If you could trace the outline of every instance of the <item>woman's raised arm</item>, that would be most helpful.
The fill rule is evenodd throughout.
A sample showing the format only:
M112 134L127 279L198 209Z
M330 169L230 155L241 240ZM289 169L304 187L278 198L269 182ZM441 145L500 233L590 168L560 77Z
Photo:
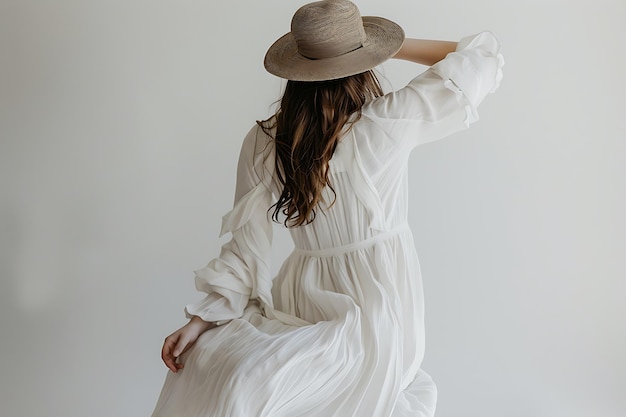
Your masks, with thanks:
M458 42L437 40L431 40L406 38L401 48L393 58L406 60L420 64L430 66L446 57L447 54L456 50Z

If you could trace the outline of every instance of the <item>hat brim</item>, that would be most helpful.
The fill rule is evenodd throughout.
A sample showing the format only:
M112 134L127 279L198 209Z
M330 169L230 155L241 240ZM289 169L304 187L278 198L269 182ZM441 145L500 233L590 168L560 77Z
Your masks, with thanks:
M299 54L296 42L291 32L281 37L268 49L264 61L264 65L267 71L281 78L297 81L320 81L337 79L361 73L371 69L389 59L399 51L403 43L405 36L403 29L396 23L382 17L362 16L363 24L366 35L366 40L363 46L353 51L337 57L320 59L309 59Z

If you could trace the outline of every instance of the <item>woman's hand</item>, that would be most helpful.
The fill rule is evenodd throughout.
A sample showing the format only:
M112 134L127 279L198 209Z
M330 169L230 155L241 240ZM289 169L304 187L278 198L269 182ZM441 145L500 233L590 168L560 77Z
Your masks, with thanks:
M176 362L177 358L183 353L187 351L195 342L199 336L207 330L217 326L215 323L205 321L194 315L187 324L165 338L162 350L162 359L167 367L175 373L185 365Z

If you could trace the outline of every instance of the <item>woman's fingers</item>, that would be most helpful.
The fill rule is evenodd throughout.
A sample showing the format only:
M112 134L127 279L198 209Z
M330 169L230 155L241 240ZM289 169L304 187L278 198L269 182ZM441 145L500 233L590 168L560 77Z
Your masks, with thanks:
M174 372L176 372L185 366L183 364L176 362L177 358L191 347L195 342L199 334L197 326L191 326L188 324L167 337L164 342L162 350L162 359L167 367Z
M177 366L176 359L177 355L173 353L173 349L174 350L181 335L174 333L166 338L162 350L162 359L167 367L173 372L176 372L183 367L181 366Z
M183 333L179 338L175 348L174 347L173 356L177 358L185 349L185 348L189 342L189 339Z

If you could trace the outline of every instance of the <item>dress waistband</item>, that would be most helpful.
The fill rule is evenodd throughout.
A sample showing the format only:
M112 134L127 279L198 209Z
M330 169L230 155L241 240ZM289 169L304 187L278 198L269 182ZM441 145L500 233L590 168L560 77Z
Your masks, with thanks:
M389 239L407 231L411 230L408 223L403 223L389 230L384 231L369 238L344 245L320 249L313 249L309 250L305 249L295 248L293 252L298 254L316 257L326 257L355 251L372 246L375 243Z

